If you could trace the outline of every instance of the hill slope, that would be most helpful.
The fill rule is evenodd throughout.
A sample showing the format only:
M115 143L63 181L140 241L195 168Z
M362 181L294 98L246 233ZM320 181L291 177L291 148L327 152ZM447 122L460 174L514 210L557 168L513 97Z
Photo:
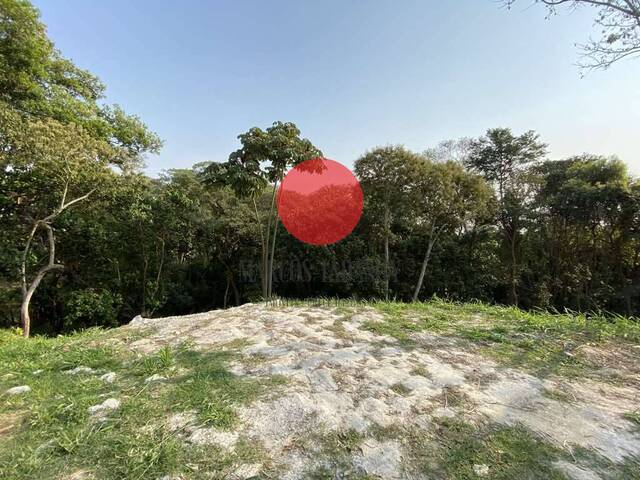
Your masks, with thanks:
M0 417L0 478L154 478L173 479L222 478L352 478L356 479L479 478L638 478L640 451L638 400L640 396L640 327L621 318L617 322L569 316L539 315L477 304L457 305L438 301L425 304L391 304L336 306L250 304L227 310L160 319L135 318L129 326L107 332L95 331L65 338L24 341L5 334L0 350L2 391L27 385L32 391L3 395Z

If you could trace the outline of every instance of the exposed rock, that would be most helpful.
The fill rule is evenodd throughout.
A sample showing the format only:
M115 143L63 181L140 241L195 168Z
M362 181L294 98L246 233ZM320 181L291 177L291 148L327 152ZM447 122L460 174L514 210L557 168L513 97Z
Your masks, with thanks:
M238 350L239 356L231 366L233 373L258 379L277 374L286 376L288 381L282 392L238 408L239 425L232 433L198 427L190 412L175 415L168 420L167 427L179 431L183 438L194 443L215 444L230 450L240 436L260 442L282 469L281 480L303 479L318 462L319 446L313 443L317 435L354 430L364 437L363 444L350 455L353 468L381 478L394 479L409 467L404 463L405 453L401 438L381 442L370 437L369 430L379 427L433 430L433 417L470 417L507 425L523 425L563 449L572 444L595 451L614 462L640 455L640 438L631 431L623 413L634 410L639 393L635 386L618 386L594 380L564 380L562 390L569 392L571 404L544 396L545 389L553 387L553 380L543 380L514 369L501 366L479 354L464 341L420 331L414 335L415 347L404 347L391 337L377 334L361 328L364 322L380 322L384 317L373 308L362 307L350 317L325 308L297 307L273 307L263 304L249 304L230 309L163 319L134 319L128 328L144 327L150 334L132 343L132 348L142 353L155 352L163 346L189 341L201 350L224 349L231 342L250 341ZM492 473L489 465L475 464L476 476L490 478ZM158 374L153 381L164 379Z
M262 465L258 463L252 464L245 464L238 466L232 474L231 473L230 479L235 480L247 480L252 479L258 476L261 470Z
M62 477L61 480L86 480L93 479L94 477L90 471L80 469Z
M63 373L71 375L84 374L91 374L95 373L95 370L89 367L85 366L79 366L69 370L67 370Z
M6 391L6 394L11 396L16 395L27 393L31 391L31 389L28 385L24 385L22 386L18 386L11 388Z
M570 479L575 480L602 480L601 476L591 471L581 467L573 463L566 461L559 461L555 463L555 466L562 470Z
M489 468L487 465L483 464L474 464L473 466L473 470L476 475L480 477L485 477L489 475Z
M239 432L229 432L221 431L211 428L196 428L188 438L189 442L199 445L216 445L226 450L232 450L239 436Z
M120 401L114 398L109 398L102 403L97 405L92 406L88 408L89 415L100 417L111 411L118 409L120 406Z
M361 446L361 454L355 456L354 460L354 464L368 475L375 476L390 480L403 478L401 474L402 470L401 464L402 458L400 443L396 441L391 441L379 442L373 439L367 439Z
M159 374L153 374L145 379L145 383L160 382L167 380L167 378L166 377Z
M108 372L99 377L100 379L101 380L107 383L113 383L116 379L116 373L114 372Z
M166 426L170 432L174 432L178 431L183 430L195 423L196 417L194 411L190 411L186 412L181 412L173 415L167 419Z

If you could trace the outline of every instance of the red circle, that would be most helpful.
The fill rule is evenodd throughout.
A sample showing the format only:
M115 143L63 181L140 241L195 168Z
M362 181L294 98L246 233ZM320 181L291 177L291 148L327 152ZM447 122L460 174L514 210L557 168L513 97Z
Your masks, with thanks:
M280 219L289 233L301 241L314 245L326 245L334 243L346 237L355 227L360 219L363 207L363 195L359 182L350 170L338 162L323 158L318 158L302 162L289 171L282 181L278 191L277 206Z

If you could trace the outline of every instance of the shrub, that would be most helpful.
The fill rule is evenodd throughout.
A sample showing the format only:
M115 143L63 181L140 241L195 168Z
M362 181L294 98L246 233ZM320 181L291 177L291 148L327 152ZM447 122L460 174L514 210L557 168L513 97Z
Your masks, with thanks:
M117 326L117 321L118 313L122 305L122 299L120 295L104 290L86 289L72 292L69 296L68 300L65 305L65 311L64 324L65 328L70 329L86 328L92 326L105 326L110 327Z

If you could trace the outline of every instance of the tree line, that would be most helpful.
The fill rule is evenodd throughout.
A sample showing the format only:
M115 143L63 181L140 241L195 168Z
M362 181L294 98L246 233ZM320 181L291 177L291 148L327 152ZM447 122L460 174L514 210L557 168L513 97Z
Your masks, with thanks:
M364 215L351 235L336 244L320 247L303 244L288 234L279 222L275 205L277 188L290 167L323 154L292 122L277 122L265 129L255 127L239 135L240 146L226 161L198 163L189 169L173 169L154 179L141 171L146 154L158 152L163 143L140 119L102 101L104 87L95 76L62 57L49 40L36 10L25 0L0 0L0 324L47 332L126 323L135 315L155 316L191 313L275 296L304 297L324 296L421 300L436 296L462 300L476 299L533 308L615 312L628 315L640 314L640 183L619 159L589 155L549 161L546 146L535 132L516 134L505 128L490 129L480 138L448 141L421 153L394 144L371 149L354 162L354 170L365 195Z

